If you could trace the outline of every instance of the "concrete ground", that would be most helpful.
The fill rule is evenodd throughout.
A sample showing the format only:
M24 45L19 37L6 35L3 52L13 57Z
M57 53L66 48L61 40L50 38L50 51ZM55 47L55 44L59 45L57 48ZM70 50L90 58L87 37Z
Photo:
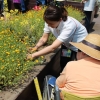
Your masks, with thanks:
M100 34L100 11L98 11L96 18L94 18L91 24L90 33L95 33Z

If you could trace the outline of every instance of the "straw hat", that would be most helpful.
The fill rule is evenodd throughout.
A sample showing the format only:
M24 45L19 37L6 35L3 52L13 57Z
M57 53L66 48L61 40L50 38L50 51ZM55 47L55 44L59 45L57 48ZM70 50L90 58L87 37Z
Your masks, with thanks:
M84 40L82 42L78 43L70 42L70 44L74 46L86 54L95 59L100 60L100 35L99 34L95 34L91 33L92 34L88 34Z

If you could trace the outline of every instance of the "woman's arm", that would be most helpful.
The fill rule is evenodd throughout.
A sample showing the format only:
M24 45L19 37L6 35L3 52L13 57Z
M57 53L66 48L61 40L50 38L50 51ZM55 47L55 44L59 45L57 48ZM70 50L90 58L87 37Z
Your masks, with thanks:
M49 46L48 46L41 50L32 54L32 56L33 58L43 55L47 54L51 52L52 52L62 44L62 42L57 39ZM40 42L40 44L41 44L41 43Z
M35 47L37 49L42 46L46 43L49 37L49 34L48 33L44 33L43 35L39 40Z

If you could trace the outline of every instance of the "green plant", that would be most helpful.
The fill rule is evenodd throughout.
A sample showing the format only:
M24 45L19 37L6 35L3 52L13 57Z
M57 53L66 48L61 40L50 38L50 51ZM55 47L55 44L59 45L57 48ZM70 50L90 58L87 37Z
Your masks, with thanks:
M75 8L71 6L67 6L66 8L68 12L69 16L71 16L78 20L79 21L81 21L85 16L83 12L77 8Z
M0 89L4 88L5 87L17 86L19 84L23 83L25 78L27 77L27 74L29 70L37 64L41 64L44 59L44 56L40 57L33 61L28 60L28 61L26 60L27 48L27 47L32 46L34 46L41 36L42 36L44 24L43 18L42 18L45 8L40 9L42 10L37 11L31 10L25 14L20 14L16 15L16 9L15 11L11 11L11 13L5 13L5 17L4 20L0 20ZM75 17L77 20L82 21L80 20L84 17L81 12L77 9L70 6L71 7L66 7L67 11L68 10L69 15ZM48 43L50 44L54 41L55 37L51 34L49 38L49 39Z

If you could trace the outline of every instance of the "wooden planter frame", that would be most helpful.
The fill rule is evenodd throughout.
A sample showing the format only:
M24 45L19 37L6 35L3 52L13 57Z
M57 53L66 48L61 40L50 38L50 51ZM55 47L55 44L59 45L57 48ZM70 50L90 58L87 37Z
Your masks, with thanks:
M41 89L42 91L43 85L43 81L45 76L49 74L50 75L52 75L56 77L59 75L61 69L60 64L60 50L59 48L53 53L48 54L50 55L46 55L47 60L48 59L44 64L36 66L34 66L33 74L32 78L31 78L24 83L22 85L15 89L9 89L5 91L0 92L0 100L38 100L37 96L36 91L33 80L33 77L37 77L38 78Z
M59 61L60 63L60 49L53 57L49 63L43 68L44 69L40 71L40 72L36 77L38 78L41 90L42 92L43 88L43 84L44 78L46 75L52 75L56 77L58 77L59 74L61 69L60 65ZM32 80L30 84L28 84L28 85L15 100L38 100L38 99L35 87L33 80Z

